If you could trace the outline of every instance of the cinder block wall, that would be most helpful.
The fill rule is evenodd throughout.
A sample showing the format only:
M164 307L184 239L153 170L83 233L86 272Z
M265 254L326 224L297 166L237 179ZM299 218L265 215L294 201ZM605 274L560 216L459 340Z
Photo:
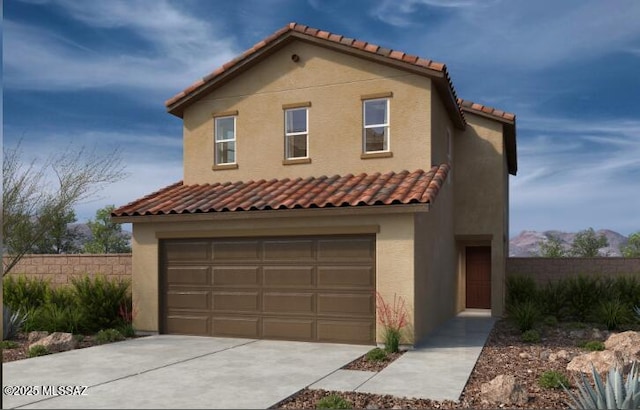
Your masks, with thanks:
M81 254L59 255L25 255L8 275L25 275L32 278L39 278L47 280L54 286L63 286L71 283L71 278L74 277L103 275L110 279L131 279L132 271L132 259L131 254Z
M595 276L599 275L612 277L624 275L637 275L640 279L640 258L601 257L591 258L577 258L573 257L561 258L523 257L512 257L507 259L506 268L507 272L507 276L514 275L523 275L530 276L535 279L538 284L545 284L549 280L554 281L562 278L575 276L580 274L583 275Z

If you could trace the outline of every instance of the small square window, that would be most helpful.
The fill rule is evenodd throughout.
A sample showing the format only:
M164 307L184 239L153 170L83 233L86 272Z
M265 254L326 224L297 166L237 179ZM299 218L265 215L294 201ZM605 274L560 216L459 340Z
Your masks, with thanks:
M228 116L215 118L215 165L236 164L236 116Z
M374 100L367 100L363 101L363 149L364 153L379 152L385 152L389 151L389 99L376 99Z
M289 159L308 158L308 108L285 109L285 159Z

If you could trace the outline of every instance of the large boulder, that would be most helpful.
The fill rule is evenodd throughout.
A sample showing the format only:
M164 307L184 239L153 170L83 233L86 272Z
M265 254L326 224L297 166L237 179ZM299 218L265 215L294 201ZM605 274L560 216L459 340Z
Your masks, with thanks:
M33 348L32 347L40 345L46 347L49 352L60 352L74 349L78 343L71 333L55 332L48 336L41 339L34 343L30 344L29 349Z
M50 332L44 331L30 331L28 335L28 344L32 344L48 336Z
M604 374L609 371L609 368L616 367L624 371L625 363L623 355L619 352L608 350L597 351L577 356L570 361L566 368L569 371L592 374L592 364L599 374Z
M510 375L497 375L494 379L487 383L483 383L481 386L481 396L483 400L493 404L498 404L513 405L511 404L523 405L528 402L528 393L521 385L517 383L515 377Z
M626 362L640 361L640 332L627 331L622 333L612 334L605 342L605 349L620 352Z

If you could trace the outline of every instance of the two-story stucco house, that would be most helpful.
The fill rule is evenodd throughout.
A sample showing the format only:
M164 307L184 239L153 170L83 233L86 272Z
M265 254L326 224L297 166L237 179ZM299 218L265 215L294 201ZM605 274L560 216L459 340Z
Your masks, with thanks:
M376 319L376 291L388 301L400 295L408 306L409 322L403 343L418 343L437 325L466 308L490 309L494 317L503 314L504 285L508 224L508 176L516 173L515 115L458 99L444 64L292 22L166 102L168 112L184 120L184 180L115 210L113 220L133 223L133 297L137 312L134 325L140 331L183 334L371 344L381 341L381 328Z

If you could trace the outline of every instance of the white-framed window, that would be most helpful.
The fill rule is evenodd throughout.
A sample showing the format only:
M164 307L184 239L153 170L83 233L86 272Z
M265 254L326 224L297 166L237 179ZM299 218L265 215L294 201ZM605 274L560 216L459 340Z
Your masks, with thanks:
M215 118L215 165L236 164L236 116L223 116Z
M389 136L389 98L363 100L363 153L382 152L386 152L390 151Z
M294 108L285 110L285 159L293 159L308 158L309 156L308 145L308 108Z

